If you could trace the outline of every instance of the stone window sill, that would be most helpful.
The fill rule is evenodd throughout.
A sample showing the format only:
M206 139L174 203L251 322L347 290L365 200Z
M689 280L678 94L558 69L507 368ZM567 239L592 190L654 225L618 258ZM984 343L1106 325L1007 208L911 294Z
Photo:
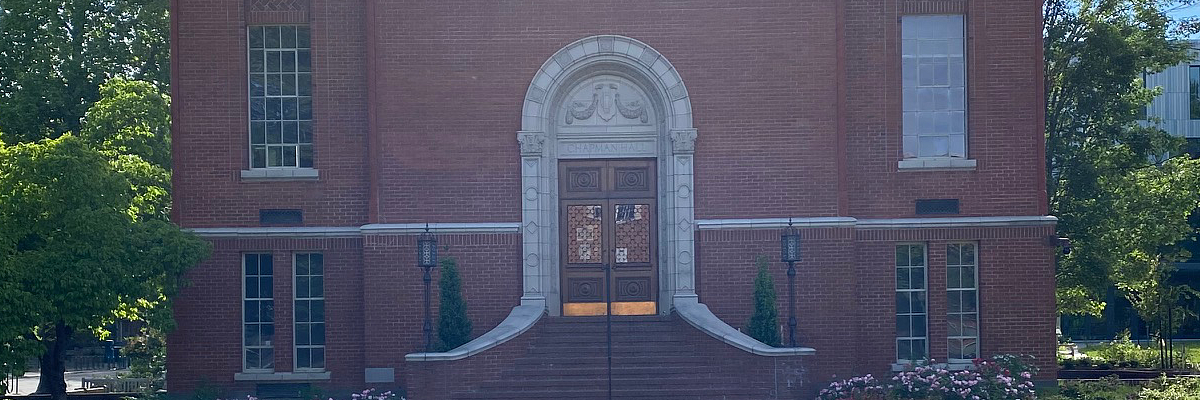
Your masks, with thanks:
M330 380L331 373L326 371L324 372L276 372L246 373L234 373L234 381L305 381Z
M953 362L951 363L939 363L929 365L937 368L946 369L950 371L975 370L975 365L970 362ZM922 363L892 363L891 368L892 372L900 372L912 369L918 366L925 365Z
M900 160L898 164L898 168L900 172L931 171L974 171L978 163L973 159L951 158L912 158Z
M316 180L320 177L317 169L309 168L260 168L258 169L241 170L240 175L241 179L245 181L266 181L289 180Z

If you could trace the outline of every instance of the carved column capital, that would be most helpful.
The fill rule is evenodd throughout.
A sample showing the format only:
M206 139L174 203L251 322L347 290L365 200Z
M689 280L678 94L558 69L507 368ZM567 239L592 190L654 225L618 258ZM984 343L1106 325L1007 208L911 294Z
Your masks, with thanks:
M678 129L670 131L670 137L672 144L672 149L675 154L692 154L695 150L695 142L697 138L697 129Z
M545 153L546 134L539 131L518 131L518 140L520 144L520 149L522 157L533 156L543 156Z

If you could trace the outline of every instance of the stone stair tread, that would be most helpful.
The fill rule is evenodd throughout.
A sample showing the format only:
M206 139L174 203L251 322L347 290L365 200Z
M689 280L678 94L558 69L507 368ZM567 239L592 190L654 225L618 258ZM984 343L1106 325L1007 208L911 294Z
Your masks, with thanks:
M481 391L466 393L457 393L454 398L464 400L501 399L509 400L534 398L545 399L563 399L578 400L607 399L607 388L593 389L574 389L568 388L555 390L524 390L518 389ZM669 400L714 398L729 398L733 399L744 398L751 398L749 393L743 394L748 397L739 397L737 391L728 391L723 388L701 387L689 388L613 388L613 398L628 399Z
M716 371L703 367L680 366L670 367L642 366L638 367L630 367L614 368L613 376L631 376L638 374L673 375L679 375L688 374L699 375L716 373ZM592 374L598 374L606 377L606 369L602 366L590 367L577 367L563 366L560 367L532 368L506 371L503 373L518 376L545 376L545 372L554 372L558 374L569 376Z

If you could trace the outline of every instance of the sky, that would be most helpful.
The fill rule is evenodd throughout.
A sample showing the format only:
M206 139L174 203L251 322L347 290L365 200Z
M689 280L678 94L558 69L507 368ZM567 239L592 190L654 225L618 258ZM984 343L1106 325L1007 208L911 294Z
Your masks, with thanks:
M1177 19L1192 17L1200 17L1200 3L1192 4L1193 5L1180 6L1175 9L1168 12L1168 14ZM1195 34L1190 37L1192 39L1200 39L1200 34Z

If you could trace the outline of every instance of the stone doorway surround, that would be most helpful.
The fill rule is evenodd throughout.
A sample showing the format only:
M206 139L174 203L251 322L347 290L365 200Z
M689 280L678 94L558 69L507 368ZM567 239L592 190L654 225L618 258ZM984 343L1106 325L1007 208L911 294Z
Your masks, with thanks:
M558 209L558 160L565 159L654 158L658 160L659 214L659 313L669 314L675 295L695 296L693 184L692 160L697 133L692 124L690 101L686 88L672 65L651 47L632 38L605 35L581 39L561 49L538 70L527 92L522 113L522 128L517 135L520 142L522 177L523 304L543 304L550 316L559 315L561 308ZM640 107L641 113L611 117L608 123L601 119L604 105L613 103L609 90L616 92L615 108L628 104Z
M463 346L443 353L417 353L406 355L406 361L446 361L462 359L499 345L529 330L543 315L560 315L561 309L558 226L558 160L565 159L656 158L658 163L659 267L659 313L668 314L674 310L691 325L713 337L742 350L764 356L814 355L812 348L775 348L754 340L717 318L696 296L693 156L698 133L692 123L692 111L688 92L674 66L655 49L635 39L616 35L599 35L580 39L559 50L538 69L527 91L523 105L521 130L517 132L521 157L522 239L522 301L499 326ZM596 106L614 105L618 108L642 105L644 113L603 114ZM635 122L617 127L607 125L578 128L597 117L609 121L624 117ZM622 103L621 99L608 100L612 92L642 99L642 103ZM587 90L596 90L589 100Z

